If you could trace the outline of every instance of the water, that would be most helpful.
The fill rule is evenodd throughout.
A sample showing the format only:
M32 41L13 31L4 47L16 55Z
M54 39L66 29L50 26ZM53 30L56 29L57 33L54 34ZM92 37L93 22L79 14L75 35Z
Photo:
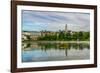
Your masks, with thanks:
M60 42L62 43L54 43L50 42L49 44L49 42L45 43L41 42L32 42L30 43L26 42L25 44L25 41L22 45L22 62L34 62L49 61L57 61L72 60L82 60L89 59L90 57L90 48L89 43L69 43L67 42L68 43L63 42L65 43Z

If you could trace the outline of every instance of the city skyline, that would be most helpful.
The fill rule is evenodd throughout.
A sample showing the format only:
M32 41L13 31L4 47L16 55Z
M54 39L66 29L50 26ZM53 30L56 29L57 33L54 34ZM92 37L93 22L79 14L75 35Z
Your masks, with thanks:
M88 13L84 13L68 12L57 12L51 11L53 12L47 11L36 11L32 10L34 11L26 10L22 10L22 30L25 31L43 31L41 30L54 31L65 30L65 26L67 23L67 29L73 31L90 31L90 14Z

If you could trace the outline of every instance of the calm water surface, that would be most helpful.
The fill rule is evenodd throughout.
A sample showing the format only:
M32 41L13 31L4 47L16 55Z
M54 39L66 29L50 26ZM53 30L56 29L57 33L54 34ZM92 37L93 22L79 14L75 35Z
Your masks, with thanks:
M89 43L45 43L35 42L27 43L29 42L25 43L25 41L22 45L22 62L32 62L47 61L54 61L69 60L82 60L89 59L90 57L90 48Z

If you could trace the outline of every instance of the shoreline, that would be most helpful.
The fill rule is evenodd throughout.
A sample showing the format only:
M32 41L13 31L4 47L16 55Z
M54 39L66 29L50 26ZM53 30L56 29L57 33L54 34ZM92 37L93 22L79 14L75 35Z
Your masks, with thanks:
M43 43L90 43L90 41L25 41L23 42L28 42L33 43L31 42Z

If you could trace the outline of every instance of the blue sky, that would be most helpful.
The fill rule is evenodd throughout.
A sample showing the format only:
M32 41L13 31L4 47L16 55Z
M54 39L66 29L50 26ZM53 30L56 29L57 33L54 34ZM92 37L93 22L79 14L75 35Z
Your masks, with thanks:
M69 12L59 12L51 11L53 12L47 11L42 11L26 10L22 10L22 30L27 31L39 31L44 30L53 31L64 30L65 28L66 23L68 27L68 30L77 31L89 31L90 29L90 15L89 13L85 13Z

